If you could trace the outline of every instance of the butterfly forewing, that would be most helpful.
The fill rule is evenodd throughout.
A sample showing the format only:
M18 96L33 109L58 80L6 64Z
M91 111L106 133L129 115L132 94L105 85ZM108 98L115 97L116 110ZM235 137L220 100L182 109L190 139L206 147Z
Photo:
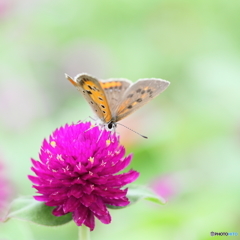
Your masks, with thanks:
M112 118L109 106L108 107L108 102L103 89L99 81L96 79L86 74L79 74L73 79L67 75L66 76L67 79L80 91L83 96L87 101L95 113L102 121L106 123L110 121L111 121Z
M127 89L132 83L132 82L126 79L110 79L106 80L101 80L101 85L104 90L109 106L111 113L116 112L117 107L118 107L120 102L121 102L125 92Z
M169 82L161 79L157 79L151 78L153 79L141 79L139 80L135 83L130 86L124 94L124 95L121 102L115 112L112 112L113 118L116 122L126 117L130 114L150 101L157 96L167 88L169 84Z

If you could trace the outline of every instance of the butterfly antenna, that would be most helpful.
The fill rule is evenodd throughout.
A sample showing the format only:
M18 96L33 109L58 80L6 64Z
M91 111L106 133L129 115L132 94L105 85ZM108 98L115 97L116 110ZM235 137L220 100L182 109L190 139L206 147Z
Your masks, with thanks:
M149 138L145 136L140 134L140 133L137 132L133 130L122 124L118 123L115 123L122 126L123 126L128 129L137 134L146 139L147 139Z

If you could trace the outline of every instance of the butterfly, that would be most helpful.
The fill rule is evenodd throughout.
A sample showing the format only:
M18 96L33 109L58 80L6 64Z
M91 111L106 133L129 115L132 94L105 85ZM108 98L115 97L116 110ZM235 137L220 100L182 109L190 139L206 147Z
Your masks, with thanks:
M140 79L134 83L127 79L121 78L116 78L105 80L100 80L85 73L82 73L77 75L74 79L69 76L65 74L66 78L76 87L87 101L97 116L103 126L111 130L116 128L117 122L123 119L150 101L157 96L162 92L169 86L170 82L160 79L153 78L145 79Z

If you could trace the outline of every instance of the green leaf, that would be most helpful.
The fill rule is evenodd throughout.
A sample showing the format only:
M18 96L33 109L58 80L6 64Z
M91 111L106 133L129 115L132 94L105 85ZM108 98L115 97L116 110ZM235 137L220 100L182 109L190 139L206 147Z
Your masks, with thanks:
M132 186L128 186L128 191L127 196L128 200L129 198L130 204L124 207L126 207L127 207L143 199L162 205L166 203L166 201L161 197L152 191L151 189L144 186L136 185L130 185ZM107 205L108 208L114 209L118 209L125 208L123 207L109 205Z
M16 199L12 202L10 210L5 220L6 221L9 219L14 218L31 222L41 225L50 226L56 226L61 225L67 223L72 220L72 216L71 214L67 214L59 217L54 216L52 213L53 207L46 206L43 202L40 202L33 199L33 197L21 197Z

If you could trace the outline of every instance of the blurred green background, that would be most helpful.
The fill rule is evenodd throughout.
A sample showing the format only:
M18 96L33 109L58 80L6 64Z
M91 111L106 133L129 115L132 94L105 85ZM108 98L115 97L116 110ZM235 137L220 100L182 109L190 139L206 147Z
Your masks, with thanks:
M149 137L148 141L119 126L117 130L121 135L121 141L126 147L128 153L133 152L134 158L131 167L142 173L137 183L155 187L159 193L169 201L166 205L160 206L144 201L120 211L111 211L112 222L109 226L98 222L92 236L93 240L121 239L182 240L203 240L212 239L209 232L240 232L239 187L240 173L240 115L239 111L240 91L240 1L216 0L164 0L118 1L104 0L100 1L60 0L45 1L29 0L0 0L0 160L5 166L8 177L15 186L16 196L35 194L27 177L31 168L30 157L37 159L42 140L50 135L55 128L65 124L85 119L92 114L88 104L65 78L64 73L74 77L77 73L85 72L102 79L121 77L135 81L140 78L156 77L169 80L171 84L167 90L147 105L121 122L129 127ZM16 220L12 220L0 226L0 240L52 240L77 239L77 227L72 223L56 228L48 228Z

